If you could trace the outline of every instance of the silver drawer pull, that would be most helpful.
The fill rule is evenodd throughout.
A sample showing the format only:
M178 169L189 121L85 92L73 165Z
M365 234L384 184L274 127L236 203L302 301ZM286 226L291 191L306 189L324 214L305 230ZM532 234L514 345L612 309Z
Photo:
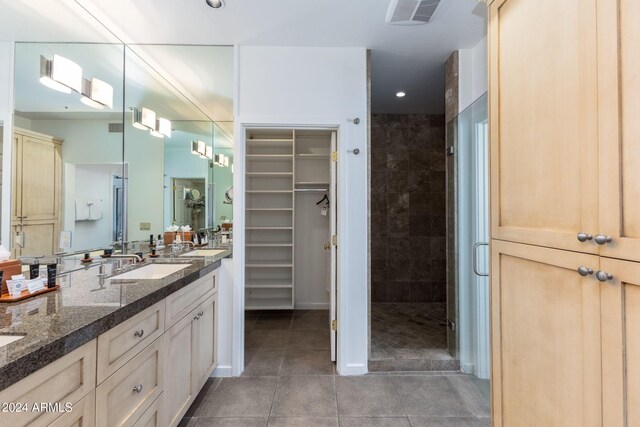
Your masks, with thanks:
M584 242L588 240L592 240L593 238L594 237L590 234L582 232L581 232L577 234L577 238L580 242Z
M597 234L595 237L595 242L599 245L604 245L604 244L612 242L612 240L613 240L611 236L607 236L602 234Z
M138 385L134 387L133 386L133 391L137 393L140 393L141 392L143 388L142 384L140 384Z
M138 330L134 332L134 336L137 337L142 337L144 334L144 330L142 329L140 330Z
M581 277L582 275L583 277L588 275L593 274L593 269L584 266L580 266L577 270Z
M596 272L596 277L599 281L604 282L609 281L607 280L612 280L614 277L612 273L609 273L601 270Z

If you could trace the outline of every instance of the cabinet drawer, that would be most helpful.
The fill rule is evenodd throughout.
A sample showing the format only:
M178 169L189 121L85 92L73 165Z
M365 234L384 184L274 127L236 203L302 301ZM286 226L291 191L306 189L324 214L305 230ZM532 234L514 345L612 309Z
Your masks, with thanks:
M164 396L162 393L147 410L137 422L136 421L135 427L161 427L160 416L161 410L163 403Z
M97 370L97 383L101 383L125 364L144 348L164 333L165 313L165 301L160 301L98 337Z
M209 295L217 290L217 271L215 271L199 279L166 298L166 327L169 328L199 305Z
M34 403L46 402L57 403L63 406L67 403L76 404L95 387L96 340L92 340L77 349L8 388L0 392L0 402L19 402L27 405L30 409ZM34 412L30 410L27 412L7 412L1 414L2 421L0 424L13 427L32 426L47 426L62 414L58 412Z
M123 426L132 426L144 413L160 395L163 390L162 368L163 364L164 337L160 337L143 350L106 380L98 386L96 394L96 426L100 427Z
M95 390L92 390L91 392L72 407L72 411L66 413L49 425L49 427L93 427L95 424Z

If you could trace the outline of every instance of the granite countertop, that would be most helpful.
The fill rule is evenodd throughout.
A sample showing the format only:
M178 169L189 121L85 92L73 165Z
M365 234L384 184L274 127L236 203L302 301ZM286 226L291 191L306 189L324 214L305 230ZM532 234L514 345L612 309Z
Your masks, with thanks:
M104 262L107 277L103 279L97 277L98 267L96 263L58 277L59 290L18 302L0 305L0 335L24 335L24 337L0 348L0 391L8 387L93 339L178 290L213 271L221 265L220 259L231 256L231 250L227 250L213 257L186 258L182 257L169 258L161 256L153 260L148 259L135 268L154 263L185 263L191 265L162 279L144 280L118 280L111 272L115 263L113 259Z

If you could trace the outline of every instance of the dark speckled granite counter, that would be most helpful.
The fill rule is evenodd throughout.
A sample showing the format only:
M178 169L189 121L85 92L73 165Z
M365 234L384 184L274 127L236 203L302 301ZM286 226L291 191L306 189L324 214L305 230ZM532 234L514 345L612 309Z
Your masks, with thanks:
M98 266L94 265L59 277L60 290L16 303L0 305L0 335L25 335L21 339L0 348L0 390L4 389L47 365L187 285L215 270L221 265L220 259L231 255L230 249L214 257L186 258L160 258L139 264L138 269L150 263L186 263L191 265L160 280L133 280L119 281L117 277L101 279L97 278ZM109 277L113 262L105 263L106 271Z

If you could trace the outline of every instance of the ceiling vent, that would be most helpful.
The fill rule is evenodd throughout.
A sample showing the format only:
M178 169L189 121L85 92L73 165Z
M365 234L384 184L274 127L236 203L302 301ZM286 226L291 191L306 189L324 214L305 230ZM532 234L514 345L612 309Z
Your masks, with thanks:
M434 14L441 0L391 0L391 2L386 17L386 23L394 25L421 25L429 22Z

